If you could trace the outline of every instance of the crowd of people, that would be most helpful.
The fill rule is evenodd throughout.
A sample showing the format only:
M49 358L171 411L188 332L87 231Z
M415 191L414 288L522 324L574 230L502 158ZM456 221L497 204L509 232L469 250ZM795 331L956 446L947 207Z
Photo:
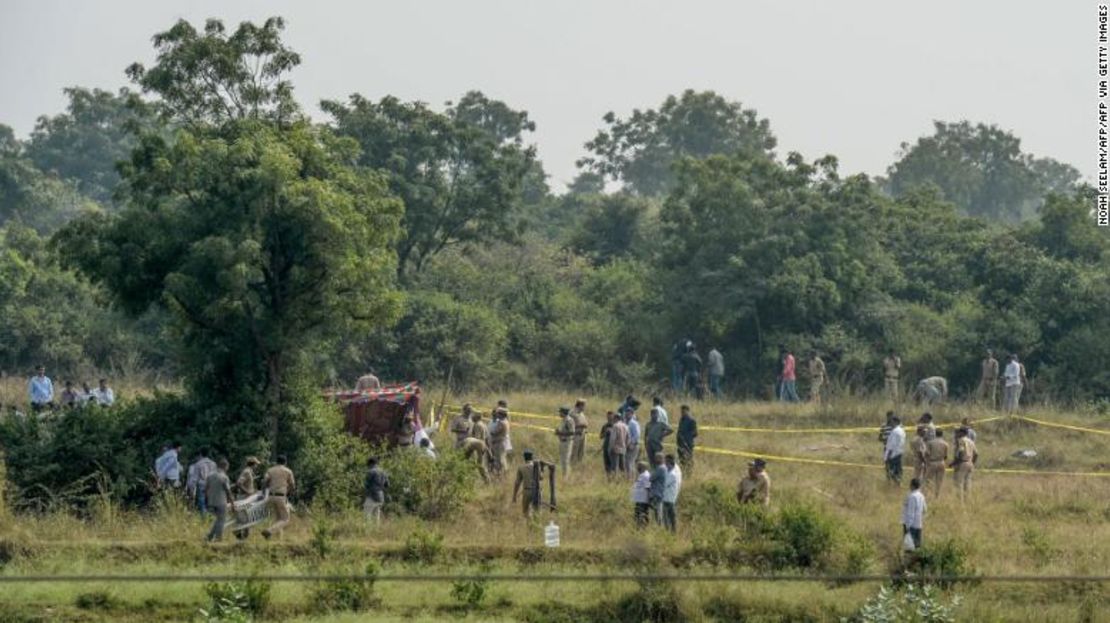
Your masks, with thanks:
M60 393L56 393L53 381L46 373L45 366L40 365L28 382L28 402L32 413L39 413L51 411L57 408L71 409L89 405L108 407L115 403L115 394L105 378L100 378L97 387L91 388L87 382L83 382L79 390L71 380L65 381L63 389Z

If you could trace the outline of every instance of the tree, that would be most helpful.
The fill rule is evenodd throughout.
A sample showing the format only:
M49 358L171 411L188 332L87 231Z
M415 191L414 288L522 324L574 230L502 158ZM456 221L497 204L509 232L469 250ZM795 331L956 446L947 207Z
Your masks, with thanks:
M25 155L22 146L15 138L10 128L0 125L0 227L10 222L20 223L43 233L51 231L83 211L94 211L99 208L91 201L81 196L72 186L40 171Z
M668 96L658 110L634 110L629 120L620 119L611 111L603 118L608 127L585 145L593 154L578 161L578 166L621 182L631 191L645 196L666 194L674 185L675 175L671 165L683 157L703 158L715 154L731 155L738 152L771 156L776 143L768 120L759 118L755 110L743 108L739 102L731 102L712 91L697 92L687 89L680 97Z
M1037 159L1021 151L1020 138L993 125L975 124L965 121L950 123L936 121L934 135L921 138L914 144L903 143L899 160L888 169L888 188L895 197L903 196L912 189L930 184L939 188L944 199L957 205L964 214L983 218L1014 221L1033 216L1048 192L1069 193L1080 176L1074 168L1048 158Z
M323 101L322 108L333 117L338 133L355 138L363 148L359 164L385 172L391 188L404 202L405 212L402 224L406 236L397 244L398 275L404 279L408 268L418 273L429 259L449 246L514 236L519 228L519 212L523 182L535 166L534 149L522 145L521 133L533 127L525 113L516 113L500 102L492 101L473 91L445 113L438 113L419 102L405 103L389 95L375 103L355 93L345 105L335 101Z
M651 201L625 193L608 195L596 195L583 205L581 219L570 239L570 246L576 251L592 258L601 265L621 258L649 256L654 245L650 239L654 223L655 207Z
M117 94L97 89L69 88L64 90L69 102L65 113L52 116L40 116L26 146L26 155L38 168L75 182L78 192L108 206L119 180L117 164L125 159L137 143L137 130L152 123L148 108L136 94L123 87Z

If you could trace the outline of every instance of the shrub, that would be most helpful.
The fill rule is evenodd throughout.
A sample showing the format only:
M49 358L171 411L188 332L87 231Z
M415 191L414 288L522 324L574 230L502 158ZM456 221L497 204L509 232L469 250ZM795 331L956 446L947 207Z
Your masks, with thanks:
M111 610L119 605L118 600L107 591L94 591L92 592L79 594L75 599L75 606L80 609L85 610Z
M474 498L478 476L475 463L464 460L461 452L446 450L435 460L430 460L416 451L398 449L382 456L382 466L390 475L390 488L386 508L388 512L411 513L427 520L434 520L453 515Z
M453 581L451 593L453 598L465 608L472 609L479 607L486 597L489 581L488 576L490 569L489 564L484 564L479 573L469 577Z
M909 570L915 571L932 578L944 578L958 576L975 576L977 572L972 566L969 561L970 554L968 546L954 539L950 538L932 544L926 543L912 554L909 561ZM954 584L952 580L939 579L935 582L942 587L948 587Z
M418 528L406 537L404 548L402 555L403 559L410 562L418 562L425 565L433 564L439 560L443 551L443 536L437 533Z
M210 583L205 585L205 591L212 603L210 611L220 611L230 606L250 615L258 616L264 613L270 603L271 583L257 580L248 580L244 582Z
M954 623L956 619L955 612L961 602L960 595L953 595L946 601L942 600L933 586L910 584L901 589L885 586L881 587L878 594L867 601L854 616L841 619L842 623Z
M345 611L362 611L379 605L381 600L375 593L375 584L380 571L380 565L375 561L369 561L365 567L362 577L338 579L320 583L311 593L310 598L315 609L322 612Z
M776 544L774 555L775 565L781 567L800 567L805 568L821 566L827 562L835 541L836 526L833 520L813 506L806 504L792 504L783 507L778 513L773 531Z
M772 517L762 505L740 504L736 499L734 491L716 482L702 482L683 491L683 503L680 507L684 521L695 528L700 524L716 527L722 525L740 529L746 538L768 535L772 530L773 524Z
M693 618L688 612L688 606L671 583L660 581L640 581L638 591L625 595L614 604L616 620L624 622L669 623L682 623Z

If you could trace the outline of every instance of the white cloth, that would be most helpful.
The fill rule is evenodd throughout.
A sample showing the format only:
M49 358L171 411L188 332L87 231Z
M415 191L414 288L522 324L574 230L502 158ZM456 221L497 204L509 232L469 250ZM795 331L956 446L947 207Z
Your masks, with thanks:
M683 476L680 466L676 464L672 470L669 470L665 484L663 496L663 502L671 503L673 504L677 502L677 498L681 489Z
M905 500L902 511L902 524L910 528L921 529L923 528L924 515L927 507L924 495L920 490L915 490L908 495Z
M102 390L98 388L91 391L92 399L94 399L98 405L105 406L111 406L114 402L114 391L110 388L106 388Z
M1012 361L1007 364L1004 372L1005 386L1008 387L1022 385L1021 378L1021 369L1020 364L1016 361Z
M652 411L657 413L658 420L663 423L669 425L669 415L666 410L663 406L659 405L652 408Z
M163 453L156 461L155 465L155 469L157 476L160 481L170 481L180 485L180 475L182 467L179 462L177 451L171 447Z
M893 428L887 438L884 448L883 458L886 460L903 454L906 435L903 426L900 424Z
M650 471L645 471L637 476L631 487L631 500L635 503L649 503L650 477Z
M218 470L215 462L206 457L198 460L189 467L186 482L186 491L188 495L193 495L204 483L209 475Z

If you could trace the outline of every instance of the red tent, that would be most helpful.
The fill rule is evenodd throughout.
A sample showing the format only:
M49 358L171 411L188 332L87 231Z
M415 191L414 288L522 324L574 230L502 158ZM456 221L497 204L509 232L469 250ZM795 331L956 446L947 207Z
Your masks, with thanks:
M408 384L384 386L380 390L366 391L348 391L332 393L328 396L341 404L345 415L345 429L348 433L359 437L371 443L386 443L391 446L402 443L402 438L422 429L420 406L420 386L414 382ZM405 415L413 414L413 428L406 436L403 424ZM410 437L407 443L413 443Z

